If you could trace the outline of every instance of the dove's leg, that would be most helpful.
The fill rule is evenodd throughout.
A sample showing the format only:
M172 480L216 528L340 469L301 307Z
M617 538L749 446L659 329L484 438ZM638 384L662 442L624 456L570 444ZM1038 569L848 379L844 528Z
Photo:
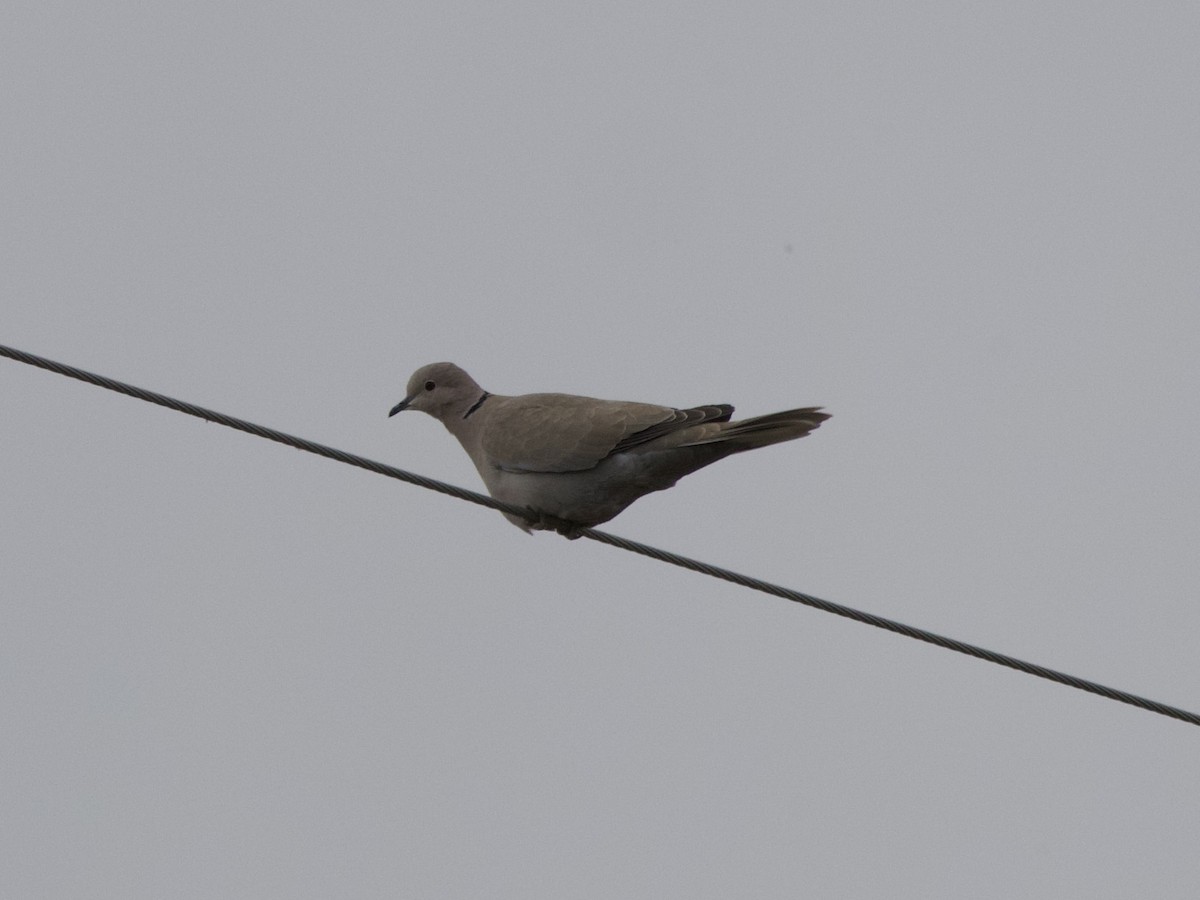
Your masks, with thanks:
M530 527L536 530L547 530L554 531L572 540L580 537L579 530L585 526L554 516L532 507L527 507L530 514Z

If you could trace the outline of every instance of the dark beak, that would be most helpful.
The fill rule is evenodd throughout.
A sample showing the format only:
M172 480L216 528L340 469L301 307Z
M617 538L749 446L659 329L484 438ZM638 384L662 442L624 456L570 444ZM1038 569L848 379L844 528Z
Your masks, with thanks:
M407 409L412 399L411 397L407 397L397 404L388 412L388 417L391 417L398 413Z

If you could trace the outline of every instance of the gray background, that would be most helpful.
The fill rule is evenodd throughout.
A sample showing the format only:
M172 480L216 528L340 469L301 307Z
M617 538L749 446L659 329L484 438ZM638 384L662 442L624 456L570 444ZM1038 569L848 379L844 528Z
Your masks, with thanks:
M498 393L556 390L680 405L732 401L744 415L823 402L836 416L811 438L729 460L633 506L610 530L1182 706L1200 709L1198 566L1200 527L1200 8L1190 3L817 4L55 3L6 3L0 33L2 342L469 487L479 480L452 437L427 416L384 417L418 364L450 358ZM0 854L4 897L488 897L1195 897L1200 890L1200 730L1170 720L583 541L524 535L490 512L7 361L1 361Z

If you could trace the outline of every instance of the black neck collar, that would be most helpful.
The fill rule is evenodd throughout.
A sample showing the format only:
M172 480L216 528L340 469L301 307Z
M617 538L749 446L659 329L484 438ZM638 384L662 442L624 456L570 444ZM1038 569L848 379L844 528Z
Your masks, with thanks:
M491 396L488 392L484 391L480 397L466 412L463 417L464 420L468 418Z

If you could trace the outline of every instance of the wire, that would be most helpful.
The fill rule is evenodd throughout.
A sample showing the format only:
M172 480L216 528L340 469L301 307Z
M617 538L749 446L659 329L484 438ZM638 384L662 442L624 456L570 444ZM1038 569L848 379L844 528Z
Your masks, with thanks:
M1195 725L1200 725L1200 714L1191 712L889 619L855 609L595 529L580 528L579 536L840 616L993 663ZM467 501L527 519L535 517L530 510L497 501L491 497L256 424L9 347L0 344L0 355L215 423Z

